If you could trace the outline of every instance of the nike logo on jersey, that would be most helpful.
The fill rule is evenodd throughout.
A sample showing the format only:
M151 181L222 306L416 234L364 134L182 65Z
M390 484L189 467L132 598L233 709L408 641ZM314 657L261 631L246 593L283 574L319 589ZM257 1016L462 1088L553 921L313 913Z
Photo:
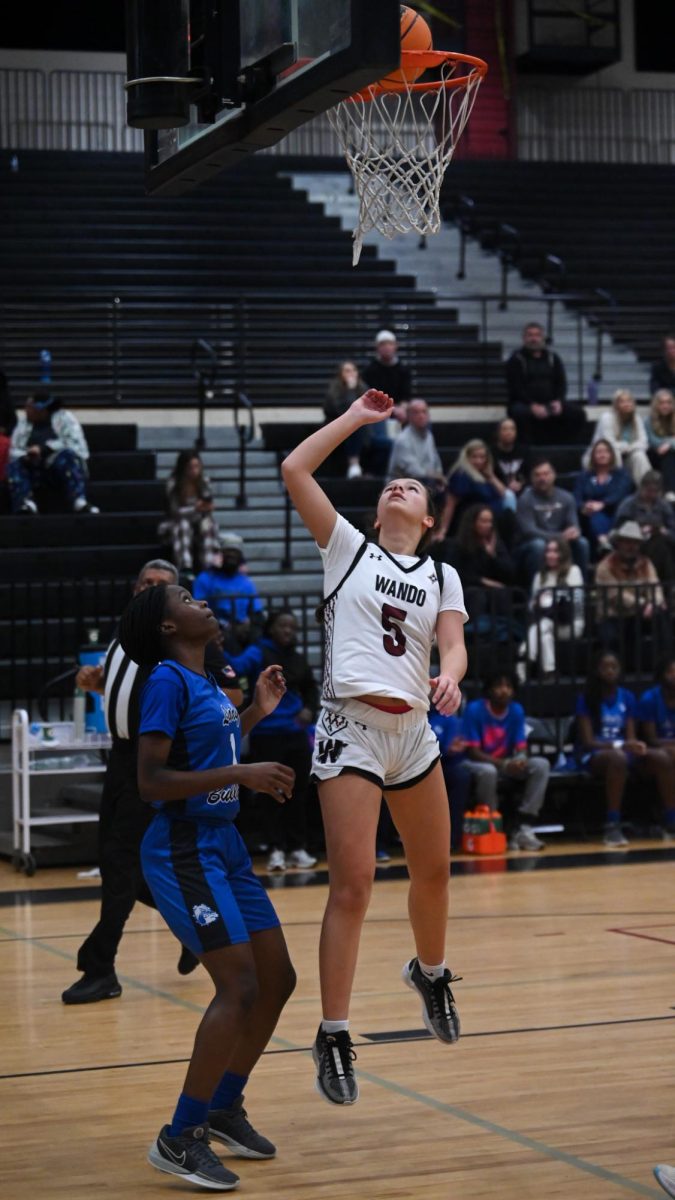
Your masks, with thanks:
M380 593L403 601L410 605L414 604L420 607L424 606L427 594L425 589L419 588L413 584L394 580L384 576L376 575L376 591Z

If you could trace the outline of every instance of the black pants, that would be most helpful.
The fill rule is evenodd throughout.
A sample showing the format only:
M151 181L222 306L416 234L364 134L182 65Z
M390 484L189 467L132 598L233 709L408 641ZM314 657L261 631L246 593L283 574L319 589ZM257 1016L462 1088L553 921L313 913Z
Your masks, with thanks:
M521 439L528 443L541 446L553 446L563 444L584 444L587 439L586 428L586 415L582 406L574 403L564 403L560 414L541 419L533 417L528 404L515 403L510 407L509 414L515 419Z
M138 792L136 776L137 763L135 747L111 750L104 780L99 827L99 863L101 874L101 905L99 921L78 951L77 966L80 971L97 976L113 973L116 954L126 921L138 899L155 908L151 894L143 878L140 860L140 845L146 829L155 811L142 801Z
M279 762L293 769L297 776L292 798L281 804L266 795L260 796L264 839L270 846L288 853L306 847L307 829L307 795L311 761L311 752L307 736L303 730L295 733L265 734L252 734L250 740L250 759L255 762Z

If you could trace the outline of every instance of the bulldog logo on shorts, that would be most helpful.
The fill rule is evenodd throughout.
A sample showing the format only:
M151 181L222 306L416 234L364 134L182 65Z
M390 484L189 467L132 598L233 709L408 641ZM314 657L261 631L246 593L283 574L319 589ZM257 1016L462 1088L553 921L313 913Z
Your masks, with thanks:
M219 919L219 914L215 912L206 904L193 905L192 912L193 918L196 924L202 926L210 925Z

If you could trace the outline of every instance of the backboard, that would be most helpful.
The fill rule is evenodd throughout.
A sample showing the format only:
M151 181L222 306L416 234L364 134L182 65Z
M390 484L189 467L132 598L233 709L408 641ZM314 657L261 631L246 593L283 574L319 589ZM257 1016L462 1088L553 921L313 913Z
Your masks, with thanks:
M189 54L190 74L212 79L211 112L191 104L189 123L177 128L145 131L147 191L180 195L260 149L275 144L294 129L397 67L400 61L400 6L397 0L207 0L190 0Z

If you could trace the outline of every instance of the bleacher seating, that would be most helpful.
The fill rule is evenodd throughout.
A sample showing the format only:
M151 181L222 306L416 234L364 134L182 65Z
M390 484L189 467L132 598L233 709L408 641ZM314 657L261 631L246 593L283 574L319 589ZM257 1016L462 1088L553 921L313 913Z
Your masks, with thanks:
M48 679L73 664L87 630L98 627L102 640L110 635L111 621L128 600L130 583L143 562L162 553L156 532L163 508L163 485L155 479L155 455L137 448L137 431L135 425L84 425L91 453L89 497L102 508L100 515L76 514L64 510L19 517L8 515L7 492L2 492L3 513L0 517L0 543L3 548L0 587L0 710L7 700L36 695Z
M18 395L35 384L37 354L46 345L53 353L54 385L67 404L143 406L194 403L195 389L190 353L195 338L207 338L217 350L219 365L216 405L242 389L258 404L320 404L332 366L347 355L364 361L371 355L374 332L385 324L399 333L402 354L413 368L417 389L429 399L449 403L479 403L489 381L492 398L503 396L501 345L480 343L478 326L459 324L456 311L437 308L433 294L417 291L413 276L396 274L393 263L367 248L357 271L351 267L351 236L289 184L275 160L255 159L184 198L145 197L141 155L47 152L21 154L21 168L0 195L0 252L12 281L3 310L3 363Z
M605 289L619 306L628 306L625 312L609 307L597 298L588 304L603 309L602 319L617 341L628 344L646 363L658 357L660 336L675 325L675 310L671 282L675 261L675 200L672 168L663 166L481 161L457 161L446 177L443 190L443 210L450 215L456 196L467 195L474 201L475 233L484 244L493 246L498 223L513 225L520 235L519 271L527 278L539 281L545 276L544 257L552 253L564 262L565 272L556 285L559 290L590 294L596 289ZM644 306L641 313L631 307Z

